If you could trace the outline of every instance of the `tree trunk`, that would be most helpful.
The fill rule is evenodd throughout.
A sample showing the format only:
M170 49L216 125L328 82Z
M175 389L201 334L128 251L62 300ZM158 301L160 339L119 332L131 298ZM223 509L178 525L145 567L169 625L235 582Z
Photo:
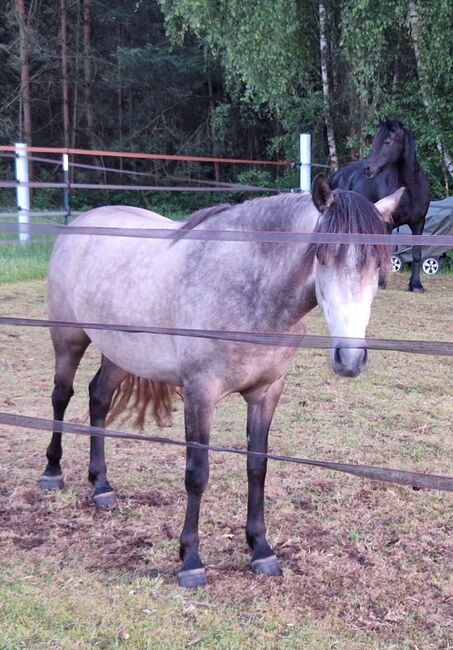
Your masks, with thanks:
M331 99L328 69L328 61L329 51L326 34L327 18L326 11L324 3L319 3L320 42L321 75L322 79L324 106L324 113L330 159L332 171L338 171L338 162L331 110Z
M92 74L91 51L91 37L92 33L91 16L91 0L83 0L83 34L84 72L85 108L87 135L90 148L96 149L97 143L95 133L95 124L92 97ZM95 164L98 168L97 176L102 179L102 169L101 162L98 156L93 156Z
M118 142L119 148L122 152L123 146L123 88L122 90L123 82L122 69L120 57L118 55L118 61L117 76L118 80L117 89L117 98L118 120ZM117 48L122 47L122 36L121 25L118 25L117 30ZM120 157L119 164L122 171L123 169L123 163L124 159Z
M28 33L27 35L28 21L26 15L25 4L25 0L16 0L16 5L19 24L20 57L21 73L21 88L20 92L21 96L22 112L21 120L22 126L20 135L30 147L32 143L32 128L31 105L30 73L29 50Z
M212 143L212 147L213 155L217 156L218 149L216 139L216 130L212 123L212 116L214 112L215 108L215 104L213 88L212 79L209 74L208 81L208 89L209 101L211 120L211 127L210 132ZM216 182L220 182L220 165L217 161L214 164L214 177Z
M69 105L68 69L67 40L67 23L66 0L60 0L60 29L61 51L61 64L62 86L62 104L63 126L63 140L65 149L70 147L70 128Z
M18 18L19 28L20 60L21 77L20 88L20 112L19 125L20 139L25 141L28 146L32 146L32 123L31 100L30 70L28 28L29 21L26 13L25 0L16 0L16 9ZM30 159L28 163L29 171L29 179L33 181L33 165ZM30 198L32 194L32 190L30 189Z
M439 129L436 117L434 113L429 95L429 85L426 76L423 64L423 59L420 46L421 39L420 36L420 17L414 0L409 0L409 19L411 31L412 41L423 102L429 120L437 132L436 137L436 146L451 177L453 178L453 160L450 154L446 150L439 134Z

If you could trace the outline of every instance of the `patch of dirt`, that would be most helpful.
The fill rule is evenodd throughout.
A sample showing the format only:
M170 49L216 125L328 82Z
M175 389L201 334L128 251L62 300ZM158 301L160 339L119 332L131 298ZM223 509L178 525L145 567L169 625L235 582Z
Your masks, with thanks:
M209 600L247 610L263 602L269 611L285 608L301 618L335 618L354 630L362 631L377 646L387 642L409 648L408 638L421 648L447 649L452 620L453 591L449 580L453 533L451 500L446 494L413 490L313 469L270 463L266 486L266 511L269 536L284 572L283 579L270 580L252 575L244 533L246 498L245 462L240 458L212 454L210 484L203 503L200 534L202 554L208 568ZM45 465L47 435L0 426L0 561L46 563L49 559L66 567L103 575L107 584L112 577L160 576L167 591L175 589L175 573L179 567L178 541L185 510L184 453L141 443L106 442L110 478L119 495L119 504L107 512L97 513L91 501L91 489L86 480L89 442L85 439L65 436L63 461L66 487L61 494L43 494L35 485ZM451 473L453 407L450 391L451 360L424 356L372 352L368 372L356 381L341 381L332 377L324 352L305 350L298 355L289 376L284 401L277 411L271 437L273 452L445 474ZM49 418L54 358L46 331L20 329L20 337L3 335L7 352L0 361L0 391L4 410ZM434 281L425 295L413 297L401 290L407 279L379 295L369 335L397 339L409 329L413 338L444 338L452 319L445 311L447 284L453 282L449 276ZM244 445L244 406L234 397L219 405L213 433L214 444L237 446ZM76 394L68 410L68 419L82 421L87 411L86 386L98 367L98 354L89 351L76 379ZM29 283L16 299L6 302L5 313L34 317L43 316L43 283ZM182 409L178 410L171 436L182 436ZM323 327L318 317L309 333ZM145 432L157 433L151 424Z

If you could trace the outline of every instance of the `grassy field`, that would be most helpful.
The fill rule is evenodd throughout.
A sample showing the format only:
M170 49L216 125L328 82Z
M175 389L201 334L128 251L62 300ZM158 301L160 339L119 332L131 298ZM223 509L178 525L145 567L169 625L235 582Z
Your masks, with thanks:
M266 486L268 534L284 570L283 579L258 578L251 573L244 537L246 483L244 459L212 454L210 482L202 509L202 555L208 567L208 588L190 593L176 587L178 539L185 505L183 450L112 440L106 446L110 477L120 497L118 506L106 513L95 513L87 480L88 440L66 436L64 462L66 488L58 494L43 495L35 485L44 466L47 435L0 426L0 648L66 649L267 648L433 650L452 648L453 584L451 580L453 525L451 497L445 493L417 491L308 468L271 463ZM301 351L294 362L271 430L271 452L394 467L425 472L452 474L452 360L392 352L371 352L369 370L356 380L340 380L329 370L326 351ZM47 330L5 327L0 330L0 410L50 418L53 358ZM388 290L379 293L373 309L370 337L452 340L452 276L442 275L424 279L427 291L423 296L406 293L407 274L391 276ZM1 314L45 318L45 282L38 280L0 284ZM216 411L212 440L216 444L244 446L245 406L236 395L225 400ZM98 356L94 350L88 352L76 380L76 393L68 410L68 420L85 422L87 411L87 384L97 368ZM165 429L165 435L182 437L182 411L178 405L172 429ZM319 313L313 313L308 322L310 333L327 333ZM159 433L151 423L145 433ZM39 263L45 269L45 254Z
M40 243L38 242L25 245L0 243L0 283L6 283L45 278L47 271L47 266L52 248L52 243Z

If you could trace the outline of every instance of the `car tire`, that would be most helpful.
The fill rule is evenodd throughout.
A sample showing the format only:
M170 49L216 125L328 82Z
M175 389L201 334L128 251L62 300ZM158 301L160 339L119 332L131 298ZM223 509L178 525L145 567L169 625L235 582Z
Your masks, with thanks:
M438 273L440 266L440 262L439 258L435 257L428 257L422 261L422 269L424 273L428 275L432 275Z
M392 270L394 272L402 272L404 268L404 262L401 256L396 254L395 254L391 256L391 260Z

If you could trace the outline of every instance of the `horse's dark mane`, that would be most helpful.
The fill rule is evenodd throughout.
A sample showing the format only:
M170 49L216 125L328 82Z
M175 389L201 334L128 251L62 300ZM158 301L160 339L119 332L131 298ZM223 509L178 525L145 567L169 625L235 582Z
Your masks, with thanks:
M232 207L232 205L226 203L224 204L216 205L211 207L199 209L190 215L187 220L183 222L183 223L173 236L173 244L184 237L187 231L192 230L209 218L226 211Z
M353 234L386 234L386 224L374 205L361 195L353 191L333 190L333 201L320 218L314 231L318 233ZM303 261L302 275L307 276L311 271L315 257L323 264L329 259L333 259L335 265L338 269L344 264L350 244L333 244L314 243L307 246ZM358 273L368 264L371 258L375 259L378 266L385 269L390 263L390 253L387 246L375 244L355 244L357 269Z
M173 243L184 238L187 233L205 222L209 219L220 215L221 221L215 226L221 229L225 228L227 221L221 218L228 213L231 218L228 222L230 228L234 223L234 228L241 229L246 225L247 229L255 229L267 231L290 231L294 226L294 221L300 213L301 205L310 200L307 194L282 193L271 197L262 197L254 198L239 204L223 204L199 210L190 215L172 235Z
M230 204L226 203L224 204L216 205L211 207L205 208L198 210L190 215L189 217L184 223L181 228L182 229L190 230L196 227L209 218L227 210L233 206Z

